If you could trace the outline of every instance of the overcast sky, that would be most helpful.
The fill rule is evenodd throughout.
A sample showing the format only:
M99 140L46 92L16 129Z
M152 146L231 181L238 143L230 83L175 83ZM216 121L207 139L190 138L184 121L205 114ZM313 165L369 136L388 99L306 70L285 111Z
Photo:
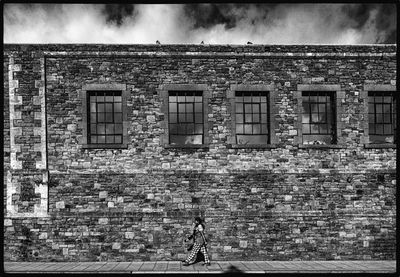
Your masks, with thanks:
M182 4L153 5L67 4L4 4L4 43L77 43L152 44L158 40L163 44L177 44L188 43L199 44L202 40L206 44L245 44L249 41L255 44L355 44L396 43L396 6L392 4Z

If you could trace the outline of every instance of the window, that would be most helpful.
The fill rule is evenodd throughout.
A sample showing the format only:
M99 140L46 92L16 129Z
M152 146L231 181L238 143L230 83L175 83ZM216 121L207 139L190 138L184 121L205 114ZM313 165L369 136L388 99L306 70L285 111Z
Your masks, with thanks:
M164 121L161 123L165 133L161 137L161 144L167 148L207 148L209 141L208 118L208 103L210 95L207 85L201 84L164 84L159 87L158 93L162 100L161 110L164 115Z
M89 127L88 130L88 143L93 144L118 144L122 143L123 134L122 121L122 96L120 91L90 91L89 93L88 110L90 110L88 122Z
M204 132L203 125L203 99L201 91L170 91L168 99L169 115L169 140L170 144L176 144L180 145L185 144L203 144L203 136Z
M268 93L266 92L236 91L235 96L235 122L236 140L236 144L270 144L270 140L268 103Z
M302 91L302 98L303 111L302 116L302 127L303 141L311 141L320 144L336 144L335 119L335 110L334 93L325 91L320 92L316 91Z
M231 85L230 89L226 95L230 103L231 121L231 135L228 139L228 143L234 148L274 148L276 143L275 129L277 124L274 115L278 114L277 105L275 105L275 89L274 85L264 85L241 84L237 85Z
M345 110L341 103L345 96L345 91L342 91L340 85L326 84L298 84L294 96L297 100L298 105L297 109L298 115L295 125L297 128L298 136L295 137L294 141L299 144L299 148L340 148L344 147L344 140L341 135L341 131L344 127L344 123L339 119Z
M83 148L127 148L127 108L126 103L128 93L126 89L126 85L120 84L90 84L84 86L81 93L82 107L82 127L83 133L82 142Z
M370 143L382 144L387 143L395 143L396 137L396 104L394 94L393 92L377 91L369 91L368 94L368 117L369 139Z

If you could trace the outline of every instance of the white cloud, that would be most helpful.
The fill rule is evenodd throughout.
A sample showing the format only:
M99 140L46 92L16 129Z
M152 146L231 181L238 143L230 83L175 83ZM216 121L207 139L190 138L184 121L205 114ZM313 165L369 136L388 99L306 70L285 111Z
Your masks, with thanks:
M353 28L354 19L347 17L342 11L343 4L307 5L279 5L264 11L254 6L235 8L228 10L229 15L234 15L237 20L234 28L227 29L224 24L217 24L209 28L193 28L193 19L187 18L182 5L135 5L135 16L125 17L122 25L107 24L102 9L104 5L74 5L70 4L54 5L37 4L33 5L13 4L4 4L4 43L125 43L129 44L144 43L154 43L157 39L164 44L185 43L193 43L197 44L203 41L207 44L244 44L248 41L259 44L353 44L383 42L388 34L384 31L378 31L376 27L377 10L372 10L368 19L361 30Z

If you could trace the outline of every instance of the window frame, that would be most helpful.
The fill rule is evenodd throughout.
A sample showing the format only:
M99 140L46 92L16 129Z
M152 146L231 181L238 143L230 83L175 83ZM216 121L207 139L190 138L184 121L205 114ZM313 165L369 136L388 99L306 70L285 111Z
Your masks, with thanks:
M341 86L332 84L331 85L315 84L297 84L297 91L295 91L295 97L297 100L297 112L298 118L296 124L298 135L295 139L295 144L299 145L299 148L318 148L322 149L327 148L341 148L344 146L343 139L341 135L341 131L343 127L343 123L340 119L342 113L343 115L343 108L340 103L345 97L345 91L341 90ZM307 91L308 92L328 92L333 93L333 102L335 106L333 110L337 113L331 118L334 118L336 126L335 130L336 134L336 144L304 144L303 140L302 123L302 116L304 113L303 102L303 98L302 93ZM315 135L318 136L329 136L327 135Z
M275 129L277 128L277 124L275 118L278 113L278 108L276 104L276 88L274 84L267 85L261 84L254 85L250 84L235 84L230 86L230 89L227 93L227 99L230 104L228 109L231 116L231 125L230 123L231 131L230 135L228 138L228 143L234 148L246 148L263 149L276 148L277 140ZM263 144L236 144L236 91L241 92L241 91L254 92L267 92L268 113L267 116L268 116L267 123L269 120L269 143Z
M128 126L127 115L128 114L127 107L127 102L128 94L127 89L125 84L88 84L83 86L81 92L82 114L82 129L83 133L82 142L82 148L87 149L121 149L128 148L128 134L127 130ZM122 101L122 128L123 132L122 139L122 143L106 143L102 144L98 143L88 143L88 131L89 125L88 121L90 112L88 109L89 93L92 91L100 92L103 91L121 91Z
M162 101L161 107L161 111L164 115L164 119L162 123L162 127L164 131L160 139L161 145L165 148L177 148L184 149L186 148L191 149L204 148L208 148L210 143L209 132L209 128L208 117L209 109L208 105L210 96L210 92L208 86L204 84L165 84L160 86L157 91L159 96ZM184 92L189 91L202 91L203 115L203 144L171 144L169 140L169 92L178 92L180 91Z
M395 85L387 84L366 84L363 86L363 90L360 97L363 101L364 105L364 124L363 128L364 132L363 140L364 148L396 148L397 144L393 143L370 143L369 140L369 104L368 106L369 99L369 95L368 97L369 92L389 92L393 93L396 98L396 109L399 104L397 103L399 99L398 99L396 87ZM395 120L398 121L398 118Z

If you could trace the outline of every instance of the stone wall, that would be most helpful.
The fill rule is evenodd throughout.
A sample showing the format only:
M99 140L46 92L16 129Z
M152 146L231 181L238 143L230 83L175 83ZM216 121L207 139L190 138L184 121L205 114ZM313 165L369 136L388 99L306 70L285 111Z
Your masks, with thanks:
M396 46L275 46L111 45L39 45L33 46L5 45L5 65L13 79L5 79L5 103L10 96L10 130L6 124L5 151L10 148L11 166L4 165L8 173L7 212L5 219L5 260L178 260L184 257L183 234L187 234L193 217L200 215L206 220L212 260L235 260L395 259L395 224L396 146L367 148L365 85L396 87ZM165 130L161 87L170 84L204 84L210 93L208 108L208 130L210 145L201 149L165 148L163 142ZM125 84L127 89L128 145L126 149L88 149L83 147L83 87L89 84ZM273 85L275 96L275 145L270 148L235 148L231 143L231 106L227 97L232 85L263 85ZM298 103L299 85L340 85L340 92L337 96L340 138L337 145L330 147L304 146L299 135L299 110ZM24 125L19 125L19 115Z

